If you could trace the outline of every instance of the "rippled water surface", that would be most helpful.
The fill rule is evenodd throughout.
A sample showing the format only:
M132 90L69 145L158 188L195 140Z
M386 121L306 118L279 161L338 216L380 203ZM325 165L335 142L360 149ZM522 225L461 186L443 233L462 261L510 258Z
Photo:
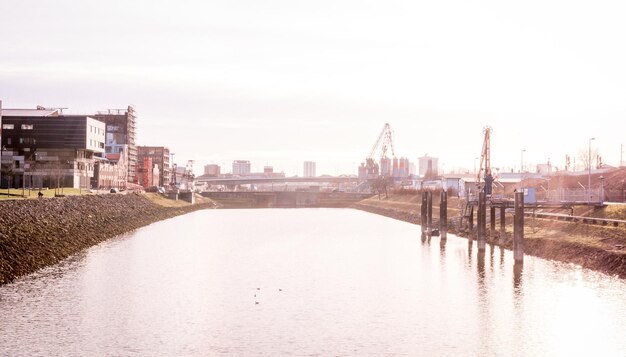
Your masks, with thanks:
M437 237L422 242L418 226L355 210L330 209L206 210L160 222L96 246L66 261L0 288L0 355L321 355L391 355L466 356L565 355L626 356L626 281L567 264L552 262L527 256L522 272L515 272L511 252L490 246L481 258L467 240L450 236L444 246Z

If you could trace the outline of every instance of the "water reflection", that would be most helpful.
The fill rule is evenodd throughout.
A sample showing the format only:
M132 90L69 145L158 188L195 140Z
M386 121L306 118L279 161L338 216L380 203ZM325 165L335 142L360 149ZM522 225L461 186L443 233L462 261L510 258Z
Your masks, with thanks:
M519 262L515 262L513 272L514 270L513 279L513 285L515 293L517 294L520 292L522 284L523 267L523 263Z
M446 245L447 239L445 238L440 238L440 254L441 258L444 258L445 256Z
M473 241L452 236L429 245L427 236L415 237L421 227L358 211L325 209L277 210L215 210L199 212L145 227L124 238L88 250L82 258L57 267L53 276L35 275L0 288L0 309L2 313L0 355L76 355L144 355L522 355L626 355L626 282L569 265L527 257L523 269L513 265L512 253L490 245L488 254L473 249Z

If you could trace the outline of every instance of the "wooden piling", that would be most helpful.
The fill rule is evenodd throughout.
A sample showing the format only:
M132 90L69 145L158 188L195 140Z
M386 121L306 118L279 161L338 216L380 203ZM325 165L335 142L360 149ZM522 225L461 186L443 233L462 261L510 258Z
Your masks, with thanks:
M496 236L496 207L491 204L490 205L490 236L491 240L489 241L493 242Z
M473 206L470 210L470 213L468 219L468 223L469 233L472 240L474 239L474 213Z
M422 191L421 212L421 218L420 222L421 228L421 232L424 234L426 232L427 220L427 191Z
M478 205L477 223L478 225L477 230L478 252L484 252L486 245L486 213L485 196L485 192L479 192Z
M514 239L513 243L514 257L515 262L519 264L523 263L524 251L523 239L524 239L524 192L515 192L515 205L514 228Z
M506 236L506 222L505 213L506 207L503 203L500 207L500 227L499 244L500 246L504 245Z
M439 221L440 225L440 232L441 240L443 240L447 239L447 193L446 191L442 191L440 197L440 217Z
M432 227L433 229L432 222L432 192L428 192L427 199L427 222L428 220L427 232L429 235L432 234Z

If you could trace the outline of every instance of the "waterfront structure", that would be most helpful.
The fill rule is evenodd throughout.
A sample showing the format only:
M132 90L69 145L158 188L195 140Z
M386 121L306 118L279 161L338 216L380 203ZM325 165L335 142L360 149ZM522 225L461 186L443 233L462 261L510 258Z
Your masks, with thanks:
M213 177L217 177L220 175L220 171L221 169L219 165L215 164L209 164L204 166L204 175L206 176Z
M238 175L242 176L250 174L251 170L251 166L250 161L246 160L234 160L232 164L232 174L234 175Z
M316 163L312 161L304 161L304 165L303 176L306 177L316 177Z
M154 183L154 186L169 187L171 177L170 160L170 151L168 147L162 146L137 146L137 157L139 166L146 157L151 158L152 164L157 165L159 172L159 177L158 181ZM140 179L137 178L137 183L142 184ZM145 171L145 168L141 169Z
M96 113L94 117L106 124L106 143L105 147L106 153L116 153L116 149L119 150L120 145L127 145L128 167L128 182L136 182L137 147L136 144L136 112L133 106L129 106L125 109L110 109Z
M105 131L105 124L89 116L79 115L63 115L59 109L50 109L39 107L35 109L3 109L1 145L2 149L2 166L5 178L3 183L14 187L62 187L89 188L90 178L94 176L94 157L104 153Z

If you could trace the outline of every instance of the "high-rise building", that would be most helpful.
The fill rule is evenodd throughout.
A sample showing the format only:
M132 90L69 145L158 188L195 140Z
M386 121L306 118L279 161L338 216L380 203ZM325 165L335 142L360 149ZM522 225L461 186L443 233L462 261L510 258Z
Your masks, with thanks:
M316 177L316 163L312 161L305 161L304 164L304 172L303 176L306 177Z
M234 160L232 166L232 174L234 175L238 175L242 176L250 174L251 170L251 166L250 161L246 160Z
M426 155L419 158L419 175L423 177L427 175L434 177L438 176L438 158L432 157Z
M220 173L221 169L219 165L213 164L209 164L204 166L204 175L216 177L220 175Z
M152 164L149 168L151 171L153 165L157 165L159 172L159 178L158 182L154 184L155 186L168 187L171 179L170 158L170 152L169 148L162 146L137 146L137 162L143 165L143 159L147 157L152 159ZM149 170L145 168L141 169L145 171ZM140 181L136 183L142 184Z
M132 106L129 106L125 109L110 109L96 113L93 117L105 123L106 125L106 143L105 147L106 153L116 153L120 145L127 145L128 150L127 154L128 160L127 164L128 168L128 178L129 182L136 182L137 151L136 142L136 112Z
M382 157L380 161L380 175L383 176L387 177L391 176L392 172L392 160L386 157Z

